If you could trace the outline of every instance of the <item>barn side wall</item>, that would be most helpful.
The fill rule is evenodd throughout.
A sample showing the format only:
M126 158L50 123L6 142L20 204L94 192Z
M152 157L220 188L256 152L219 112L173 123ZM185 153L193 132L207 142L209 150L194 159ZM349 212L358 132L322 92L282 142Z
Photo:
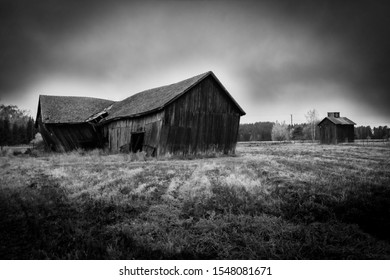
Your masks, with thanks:
M240 118L240 113L238 109L215 80L209 76L165 108L161 132L160 145L159 154L195 154L211 152L222 152L226 154L234 154L236 145Z
M131 143L132 134L137 133L144 133L143 150L147 151L150 154L156 153L160 146L159 144L163 113L161 111L149 115L133 118L122 119L111 122L103 126L103 136L108 145L109 150L112 152L118 152L122 151L127 152L129 151L129 146Z
M337 128L337 141L338 143L349 142L354 142L354 126L352 125L338 125Z

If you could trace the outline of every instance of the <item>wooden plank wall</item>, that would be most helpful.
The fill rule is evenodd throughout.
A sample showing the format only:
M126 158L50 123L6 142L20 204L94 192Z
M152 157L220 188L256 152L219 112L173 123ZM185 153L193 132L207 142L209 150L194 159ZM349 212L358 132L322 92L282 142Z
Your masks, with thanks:
M337 141L338 143L347 142L353 142L354 140L354 126L352 125L338 125L337 128Z
M192 154L203 153L212 151L217 152L230 153L234 153L236 144L240 117L239 111L235 104L228 98L221 87L217 84L213 78L209 76L181 97L165 108L164 115L159 154L171 153L174 154Z
M63 147L60 142L45 124L42 122L41 107L40 102L38 105L37 121L38 129L40 133L41 134L47 148L53 151L56 151L61 152L65 151Z
M45 143L47 148L53 151L56 151L61 152L65 151L62 145L56 137L50 131L46 126L47 125L43 124L39 119L38 125L39 131Z
M122 119L108 123L103 128L103 134L107 137L109 149L112 152L119 152L121 147L125 145L130 144L132 132L145 132L144 145L153 147L157 149L159 142L159 137L161 129L162 116L162 112L159 112L152 114L135 118Z
M327 119L323 121L320 127L320 142L324 144L337 144L337 134L336 125Z
M50 134L51 142L52 140L55 144L54 150L59 151L68 151L79 148L83 148L87 149L100 147L99 138L97 133L91 125L87 123L81 124L46 124L45 127Z

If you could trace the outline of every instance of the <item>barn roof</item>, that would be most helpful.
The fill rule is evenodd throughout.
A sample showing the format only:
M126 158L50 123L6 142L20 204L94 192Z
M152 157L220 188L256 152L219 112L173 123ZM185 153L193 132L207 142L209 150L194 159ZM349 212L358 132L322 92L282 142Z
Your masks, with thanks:
M148 114L160 110L181 96L208 76L212 76L221 87L226 94L235 105L242 116L246 114L243 110L224 87L211 70L207 72L179 82L172 84L143 91L133 95L119 102L115 102L110 100L87 97L65 96L58 96L40 95L38 114L41 113L43 123L80 123L94 120L96 118L104 116L103 121L110 121L121 118L132 117Z
M327 119L331 121L333 123L337 125L356 125L356 123L355 123L349 119L345 117L337 117L339 118L331 117L326 117L317 125L319 125L324 121Z
M161 109L182 95L205 78L210 75L214 78L237 107L241 114L246 115L243 110L223 86L213 73L211 71L192 77L176 83L143 91L133 95L119 102L115 103L109 111L109 114L105 121L126 117L132 117L147 114Z
M38 114L41 114L43 123L80 123L85 122L87 118L109 106L114 103L114 101L103 99L87 97L67 96L60 96L40 95L39 100L39 105Z

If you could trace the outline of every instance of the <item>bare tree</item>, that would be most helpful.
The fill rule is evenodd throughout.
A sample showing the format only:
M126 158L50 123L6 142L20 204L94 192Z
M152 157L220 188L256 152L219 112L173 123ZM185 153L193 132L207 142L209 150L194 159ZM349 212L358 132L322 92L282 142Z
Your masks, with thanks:
M318 114L316 110L317 109L311 109L313 110L309 110L305 115L307 121L310 127L312 141L316 140L315 139L316 132L316 128L318 120Z
M277 122L273 125L272 132L272 140L275 141L280 141L289 140L289 133L288 126L284 123L286 122L281 123Z

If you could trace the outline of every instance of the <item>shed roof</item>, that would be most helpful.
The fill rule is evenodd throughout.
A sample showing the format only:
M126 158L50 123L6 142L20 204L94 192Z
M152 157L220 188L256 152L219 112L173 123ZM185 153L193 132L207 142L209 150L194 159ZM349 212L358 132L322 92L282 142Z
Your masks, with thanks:
M87 118L109 106L114 103L114 101L103 99L87 97L67 96L60 96L40 95L39 100L39 106L38 115L40 110L43 123L80 123L85 122Z
M182 95L205 78L210 75L214 78L237 107L242 116L246 114L243 110L223 86L221 83L211 71L192 77L176 83L143 91L133 95L119 102L116 102L109 111L109 114L105 121L126 117L132 117L147 114L161 109Z
M337 117L339 118L331 117L326 117L317 125L319 125L327 119L333 123L337 125L356 125L356 123L355 123L349 119L345 117Z

